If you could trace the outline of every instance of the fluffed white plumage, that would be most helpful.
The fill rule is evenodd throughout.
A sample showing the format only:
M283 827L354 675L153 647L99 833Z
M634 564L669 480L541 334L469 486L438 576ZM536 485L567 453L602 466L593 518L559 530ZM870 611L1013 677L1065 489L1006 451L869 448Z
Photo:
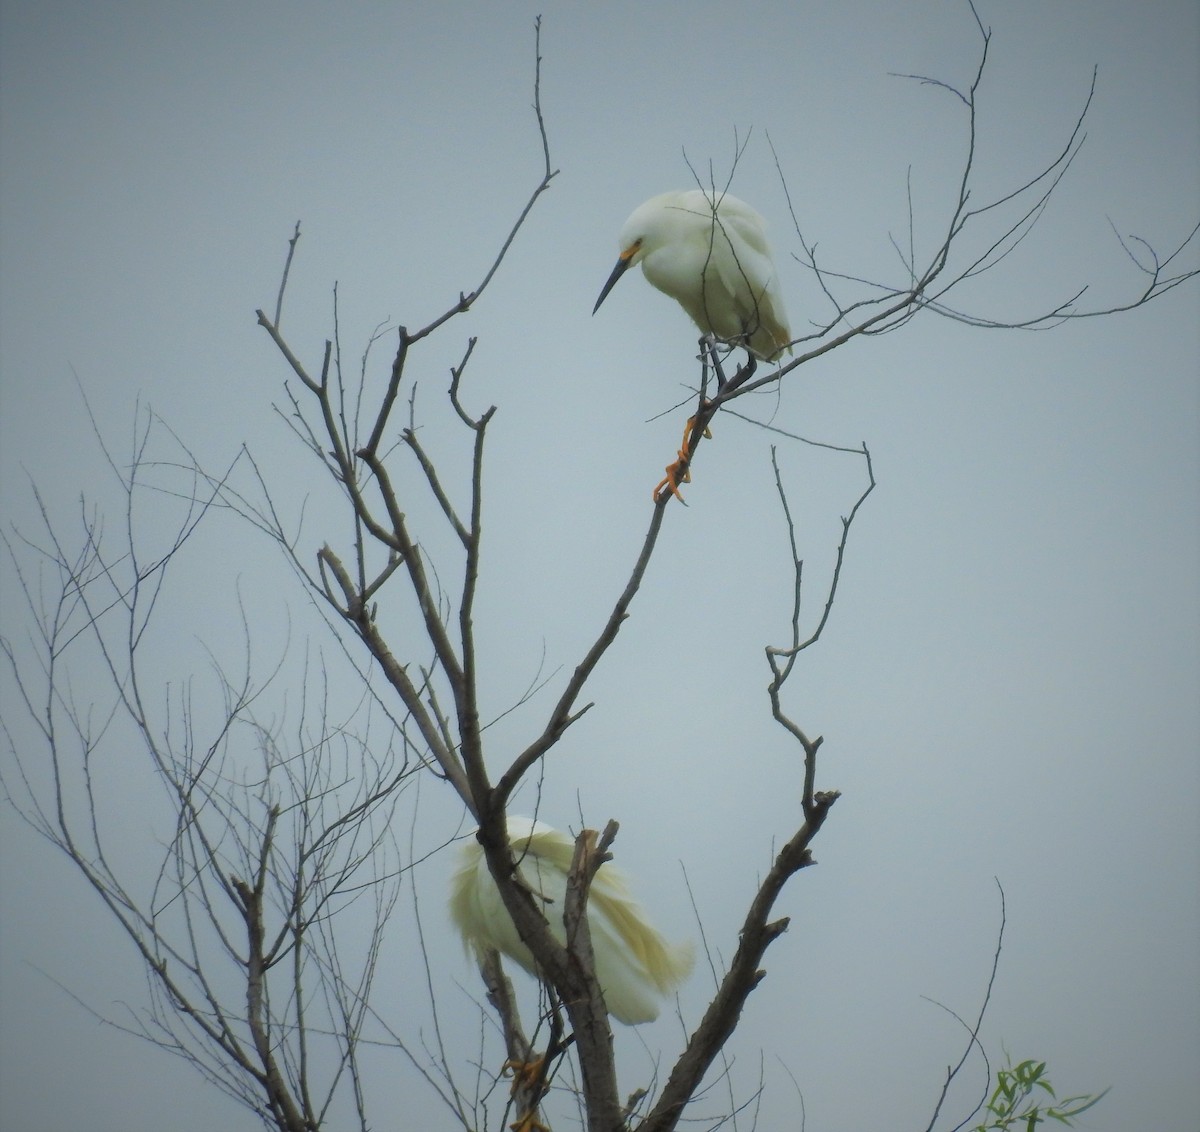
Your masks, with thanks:
M656 1019L662 998L672 993L692 970L691 945L672 946L650 925L630 895L624 876L608 862L598 869L589 895L588 918L598 977L610 1015L629 1026ZM536 976L537 968L532 954L520 938L489 871L481 845L473 838L463 843L459 866L451 879L450 913L469 950L496 949ZM525 883L545 900L544 911L555 938L565 943L563 914L566 886L574 851L574 839L542 823L511 815L508 819L509 837Z
M766 223L754 209L731 194L694 190L668 192L649 199L632 212L619 235L620 256L593 309L594 314L623 273L640 262L646 279L659 290L677 300L700 329L723 340L740 342L759 358L773 361L788 347L791 337L775 265L765 236Z

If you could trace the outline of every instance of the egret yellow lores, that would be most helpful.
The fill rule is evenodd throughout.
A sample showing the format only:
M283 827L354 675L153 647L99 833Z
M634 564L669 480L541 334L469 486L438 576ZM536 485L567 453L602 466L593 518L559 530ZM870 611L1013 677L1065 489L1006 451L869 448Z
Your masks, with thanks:
M667 192L649 199L632 212L619 234L619 259L596 301L594 314L623 274L639 263L648 282L677 301L703 333L745 346L756 358L774 361L789 346L791 335L763 218L751 207L729 193L692 190Z
M631 1026L657 1019L662 1002L690 973L693 961L691 945L671 945L648 923L642 910L632 899L624 876L608 862L598 868L588 898L588 919L598 977L610 1015ZM461 846L459 864L451 880L450 914L469 951L496 949L536 976L538 967L531 952L522 942L489 871L481 845L472 837ZM510 815L507 829L521 877L543 904L544 914L557 941L565 943L563 915L567 882L574 852L574 839L542 823Z

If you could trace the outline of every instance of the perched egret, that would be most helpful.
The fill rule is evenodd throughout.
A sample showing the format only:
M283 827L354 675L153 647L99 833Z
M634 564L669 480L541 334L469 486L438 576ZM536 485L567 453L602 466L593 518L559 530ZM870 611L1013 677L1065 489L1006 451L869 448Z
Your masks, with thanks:
M702 332L746 347L756 358L775 361L789 345L791 336L771 253L766 240L764 220L752 207L729 194L695 190L662 193L641 204L629 217L619 235L619 258L594 307L594 314L625 271L639 262L650 284L678 301Z
M651 926L630 896L624 876L608 862L599 867L592 884L588 904L588 918L597 975L610 1015L629 1026L657 1019L661 998L671 993L692 971L691 945L672 946ZM521 940L490 873L481 847L473 837L462 845L460 863L451 881L450 914L469 951L496 949L533 974L537 973L535 958ZM533 893L544 901L543 910L555 938L565 943L563 912L567 882L574 851L574 839L540 822L510 815L507 829L520 874Z

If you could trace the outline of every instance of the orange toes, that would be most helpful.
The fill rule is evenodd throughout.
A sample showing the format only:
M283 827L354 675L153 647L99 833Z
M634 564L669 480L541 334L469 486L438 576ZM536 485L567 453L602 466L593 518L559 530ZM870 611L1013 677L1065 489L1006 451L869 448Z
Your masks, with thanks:
M545 1083L542 1079L544 1071L545 1057L540 1057L528 1062L509 1060L502 1066L502 1074L512 1073L513 1081L511 1093L515 1097L519 1090L545 1092ZM537 1119L537 1103L527 1111L514 1123L510 1124L511 1132L550 1132L549 1128Z
M690 458L689 453L696 439L697 415L688 418L683 434L682 444L678 452L676 461L665 468L666 475L653 489L652 498L657 503L663 500L667 494L672 495L681 502L685 502L679 488L680 483L691 483L691 477L689 463ZM711 439L712 433L706 424L701 435L706 439Z
M652 497L657 504L668 494L674 495L681 503L685 501L679 489L680 483L687 483L691 482L690 470L688 466L686 453L681 450L676 461L665 468L666 476L653 488Z
M502 1068L502 1074L512 1073L513 1078L512 1092L515 1093L519 1088L532 1089L538 1085L543 1071L544 1057L540 1057L530 1062L524 1062L513 1060L506 1061Z
M536 1112L530 1111L523 1116L516 1122L509 1125L511 1132L550 1132L550 1129L536 1118Z

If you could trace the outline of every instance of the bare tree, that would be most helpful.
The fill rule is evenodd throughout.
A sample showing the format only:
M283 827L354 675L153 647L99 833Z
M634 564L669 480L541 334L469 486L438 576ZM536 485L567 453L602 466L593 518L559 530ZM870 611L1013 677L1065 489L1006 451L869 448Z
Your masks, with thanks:
M246 451L219 475L206 470L158 419L143 413L127 460L104 451L125 500L126 526L117 544L85 502L79 530L68 536L43 506L43 532L5 537L10 559L25 594L41 669L31 673L13 640L3 641L11 678L40 734L48 765L6 730L12 758L3 780L10 800L35 830L68 855L124 929L144 961L150 989L145 1010L120 1025L185 1058L274 1129L298 1132L329 1126L334 1098L346 1096L360 1129L371 1127L360 1053L368 1024L402 1047L463 1129L498 1126L481 1095L460 1083L461 1074L499 1075L500 1065L471 1068L461 1051L417 1051L370 1005L380 946L405 872L420 854L400 851L393 828L398 797L421 777L454 794L471 819L505 906L537 962L545 988L545 1022L521 1018L498 956L486 956L480 973L510 1061L540 1066L519 1078L502 1105L520 1132L548 1127L550 1088L565 1081L589 1132L664 1132L677 1127L723 1050L763 972L765 952L788 925L772 911L785 884L812 861L811 846L840 795L817 787L821 740L789 715L787 689L801 653L819 640L832 612L852 526L875 484L868 448L844 449L862 460L863 488L842 523L832 578L813 625L802 617L802 565L783 478L775 467L781 519L792 549L792 612L781 643L764 647L770 678L765 709L798 746L803 763L800 813L745 911L731 962L657 1090L619 1082L608 1015L593 961L586 911L590 884L616 842L618 823L578 833L560 944L543 909L520 879L504 825L510 799L589 708L588 683L632 611L670 514L672 492L656 494L639 550L607 617L517 755L502 765L487 747L479 697L491 677L478 661L474 616L484 529L487 439L495 407L473 408L466 379L476 340L464 344L441 405L457 424L470 455L459 463L425 447L407 370L416 350L482 299L554 174L540 97L540 54L534 78L534 107L543 160L530 195L479 283L419 330L400 327L386 382L379 381L368 348L358 373L344 367L336 335L311 368L291 346L282 329L287 282L301 233L296 225L273 312L257 315L291 372L282 415L341 499L343 526L314 545L287 529L268 475ZM1084 308L1085 287L1047 309L1007 322L961 307L972 279L998 268L1031 231L1078 151L1091 92L1056 160L988 198L975 183L976 105L992 38L983 24L975 79L966 91L913 75L963 104L966 149L958 190L935 247L893 238L900 283L877 282L825 264L796 222L800 256L830 303L823 324L794 342L796 357L763 375L751 360L724 378L732 343L705 342L700 355L699 396L681 457L691 464L716 413L857 337L895 331L925 311L978 326L1036 329L1141 306L1198 274L1175 266L1197 229L1164 257L1136 238L1122 242L1144 283L1127 302ZM252 613L246 611L246 661L237 675L213 665L221 707L215 728L201 730L190 685L160 695L142 657L172 572L203 523L246 520L280 548L326 619L342 659L360 676L361 699L339 714L314 662L302 678L299 717L284 721L256 707L283 665L262 678L250 655ZM110 860L122 826L106 816L96 788L111 743L135 746L148 757L174 819L145 892L138 892ZM177 524L161 545L147 548L133 518L149 489L180 503ZM69 676L84 650L107 678L108 700L76 699ZM389 636L381 608L410 630ZM170 459L151 454L163 436L176 447Z
M158 668L142 657L152 649L156 615L164 601L181 599L171 578L201 524L210 518L225 482L184 484L178 524L153 548L138 536L136 516L144 504L150 446L160 423L141 413L127 463L104 450L126 500L124 529L115 537L85 503L70 544L44 508L41 537L5 536L5 544L29 607L42 669L31 670L10 638L2 641L14 688L41 734L50 772L4 726L14 764L3 779L8 799L34 829L67 855L127 934L145 964L149 991L145 1008L127 1019L104 1019L189 1061L213 1084L251 1109L269 1126L297 1130L319 1128L336 1092L348 1083L361 1109L359 1050L384 925L395 902L400 868L391 826L396 801L420 766L404 720L389 715L366 685L346 718L336 719L319 657L304 660L299 711L292 719L261 718L256 706L278 676L282 661L260 678L247 626L241 671L213 661L211 686L160 687ZM100 801L115 758L139 750L163 791L173 824L139 876L119 864L130 816ZM108 690L79 702L76 680L100 672ZM371 909L363 932L353 906L363 902Z

